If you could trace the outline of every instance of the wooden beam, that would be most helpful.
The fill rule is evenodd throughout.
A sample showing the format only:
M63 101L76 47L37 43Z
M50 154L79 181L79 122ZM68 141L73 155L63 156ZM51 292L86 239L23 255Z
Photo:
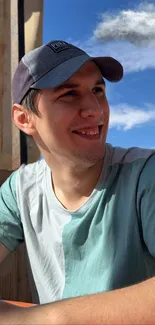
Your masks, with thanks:
M25 17L25 53L26 53L37 47L38 47L42 44L43 26L43 0L35 0L31 1L29 0L25 0L25 5L24 9ZM28 153L27 151L28 158L28 162L30 163L35 161L39 159L40 157L40 153L32 137L27 137L27 143Z
M21 163L20 140L20 133L19 131L12 122L11 113L12 102L11 85L13 75L19 61L18 32L18 0L0 0L0 80L0 185L2 184L12 171L18 169ZM3 263L0 268L0 299L24 301L27 302L31 302L32 300L27 271L27 256L25 244L21 244L15 252L10 255ZM41 45L42 39L43 0L25 0L24 6L25 8L25 46L26 52L37 46ZM29 138L27 139L28 147L28 162L36 161L40 155L39 151L33 141Z
M0 77L0 170L13 170L19 167L20 163L20 145L19 132L17 128L12 124L11 113L12 102L11 85L13 75L15 70L18 63L18 35L17 6L17 0L1 0L0 3L0 72L1 70Z

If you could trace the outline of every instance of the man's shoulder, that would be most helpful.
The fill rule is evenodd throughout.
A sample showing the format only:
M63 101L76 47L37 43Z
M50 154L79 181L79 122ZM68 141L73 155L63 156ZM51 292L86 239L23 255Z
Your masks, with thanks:
M41 182L44 176L44 172L47 167L47 165L43 159L42 160L32 163L28 164L24 164L22 165L10 175L2 185L0 188L0 195L3 195L17 199L16 198L16 196L18 189L22 189L22 193L26 190L32 188Z
M38 173L42 173L45 169L47 166L47 165L44 159L40 159L42 160L39 160L33 163L25 164L21 165L19 169L17 170L20 174L23 173L29 175L27 174L33 175L37 175Z
M155 150L151 149L147 149L138 147L125 148L119 147L114 147L108 144L107 149L108 155L107 153L108 159L107 157L108 164L111 168L110 169L111 174L116 176L117 174L117 177L115 177L115 181L124 178L128 183L131 182L131 187L132 189L132 185L137 184L142 181L143 185L144 185L148 184L150 187L150 184L155 184L154 168L155 164Z
M34 184L38 183L43 179L45 170L47 167L47 165L44 159L40 160L39 160L33 163L25 164L21 165L19 169L17 170L16 181L16 183L17 187L19 183L23 186L23 189L26 185L26 187L30 187Z
M121 147L113 147L112 145L108 144L107 145L107 146L111 154L111 160L110 164L112 165L117 164L139 164L143 165L153 156L152 160L155 160L155 149L151 149L136 147L125 148Z

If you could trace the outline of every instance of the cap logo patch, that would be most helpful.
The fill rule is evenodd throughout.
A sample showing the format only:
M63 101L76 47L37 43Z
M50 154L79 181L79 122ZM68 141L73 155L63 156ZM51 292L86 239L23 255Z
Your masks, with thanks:
M73 47L73 46L63 41L57 41L54 43L55 42L49 43L46 45L48 46L56 53L57 53L66 49Z

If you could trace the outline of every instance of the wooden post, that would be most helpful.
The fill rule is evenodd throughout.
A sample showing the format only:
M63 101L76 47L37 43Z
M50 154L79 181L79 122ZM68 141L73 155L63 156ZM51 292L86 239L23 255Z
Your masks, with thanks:
M25 5L24 9L25 15L25 51L26 53L37 47L38 47L42 44L43 16L43 0L25 0ZM35 161L39 159L40 155L40 153L32 137L27 137L27 144L28 152L27 150L28 162L30 163Z
M12 122L11 115L12 97L11 90L11 86L13 75L19 61L18 42L18 0L0 0L0 73L0 138L0 179L6 178L2 176L4 170L11 171L19 168L21 159L20 144L20 132ZM43 8L43 0L24 0L25 24L25 52L27 52L42 44ZM28 162L33 162L39 159L40 153L31 137L27 138L28 148Z
M0 186L10 174L12 171L18 169L21 162L20 139L20 133L19 131L12 122L11 113L12 100L11 85L13 75L19 61L18 26L18 0L0 0ZM23 301L28 302L32 301L27 272L25 244L23 244L0 265L0 299ZM24 0L25 16L24 14L25 24L25 50L26 52L37 46L40 46L42 42L42 32L43 0ZM33 141L28 138L27 141L28 153L27 151L28 162L36 161L39 157L39 152Z
M17 128L12 124L11 113L12 100L11 87L11 83L14 72L18 63L18 32L17 9L17 0L1 0L0 3L0 106L0 170L6 170L11 171L19 167L20 163L20 143L19 132Z

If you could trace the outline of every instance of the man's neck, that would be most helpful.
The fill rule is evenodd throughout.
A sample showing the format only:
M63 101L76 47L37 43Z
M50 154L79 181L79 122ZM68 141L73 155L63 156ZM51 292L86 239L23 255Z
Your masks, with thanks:
M78 167L70 168L67 166L61 166L60 168L56 168L52 167L52 178L53 188L56 196L61 203L66 208L70 210L75 210L81 206L88 198L92 192L96 185L100 176L102 169L103 164L103 160L88 168L78 169L76 168Z

